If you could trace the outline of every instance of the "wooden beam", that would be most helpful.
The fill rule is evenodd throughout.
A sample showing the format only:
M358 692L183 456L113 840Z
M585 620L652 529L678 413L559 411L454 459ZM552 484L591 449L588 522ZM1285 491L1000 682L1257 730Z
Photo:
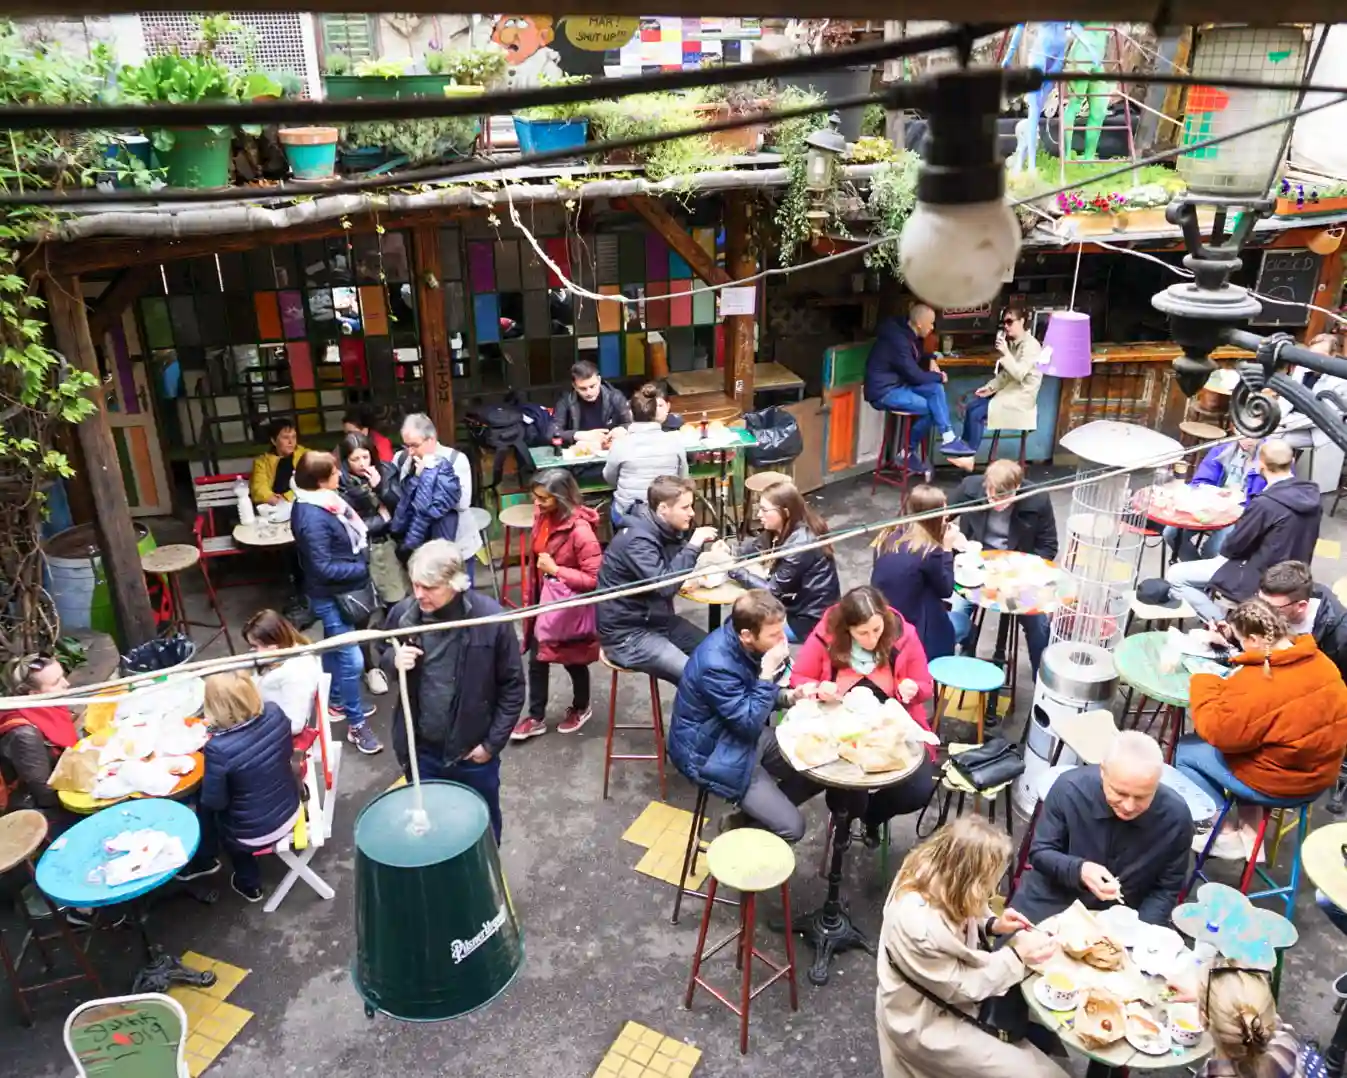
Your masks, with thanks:
M687 232L658 200L645 196L637 196L626 199L633 211L643 218L689 266L700 279L709 284L720 285L729 283L731 277L716 264L714 258Z
M79 281L76 276L48 277L46 291L49 317L56 345L72 366L92 374L97 382L90 395L96 410L75 427L82 450L95 506L101 556L120 632L123 650L154 638L156 627L147 592L121 468L109 424L103 383L97 361Z
M424 368L428 411L444 444L454 444L455 427L452 373L452 358L449 347L441 279L440 228L433 224L421 224L412 230L413 255L422 358Z
M754 395L755 331L757 313L750 315L732 315L725 318L726 355L724 365L725 393L746 411L752 408ZM728 193L725 204L726 262L730 278L737 280L754 275L758 269L752 246L751 221L756 205L749 192L737 191Z
M151 264L143 264L130 267L123 271L97 299L88 317L89 332L92 340L98 343L120 318L126 307L141 295L148 284L158 276L157 268Z

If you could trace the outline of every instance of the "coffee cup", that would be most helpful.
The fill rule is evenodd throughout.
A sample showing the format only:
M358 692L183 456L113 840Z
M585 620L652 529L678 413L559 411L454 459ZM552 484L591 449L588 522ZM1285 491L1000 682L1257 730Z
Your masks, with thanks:
M1042 982L1042 994L1046 1003L1053 1011L1066 1011L1075 1007L1080 991L1079 987L1069 974L1060 970L1054 970L1044 976Z
M1200 1041L1203 1032L1196 1005L1181 1002L1170 1007L1168 1013L1168 1031L1173 1042L1183 1047L1192 1047Z

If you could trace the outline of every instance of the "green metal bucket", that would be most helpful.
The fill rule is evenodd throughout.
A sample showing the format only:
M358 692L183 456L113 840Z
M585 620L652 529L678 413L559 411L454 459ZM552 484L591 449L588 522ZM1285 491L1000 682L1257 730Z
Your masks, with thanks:
M416 792L409 786L388 790L367 805L356 820L356 953L351 975L370 1017L377 1011L404 1021L440 1021L465 1015L491 1002L507 988L523 965L524 951L522 934L503 875L484 800L473 790L456 782L428 781L421 785L431 830L418 836L409 829Z

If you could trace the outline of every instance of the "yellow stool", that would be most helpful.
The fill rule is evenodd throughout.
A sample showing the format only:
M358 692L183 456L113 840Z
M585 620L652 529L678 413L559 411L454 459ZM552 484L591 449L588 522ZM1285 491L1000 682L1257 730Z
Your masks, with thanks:
M795 869L795 856L787 842L762 829L740 828L717 837L708 848L707 857L710 879L684 1007L691 1007L696 988L700 986L740 1018L740 1054L747 1053L749 1012L752 999L778 980L788 979L791 1011L799 1010L795 972L794 937L791 927L789 880ZM785 933L786 964L780 966L755 948L754 937L757 894L780 887ZM731 943L736 943L736 969L742 972L738 1005L701 978L702 963ZM706 950L706 939L716 899L717 886L722 883L741 892L739 925L735 932ZM752 965L755 957L773 972L755 991L752 985Z

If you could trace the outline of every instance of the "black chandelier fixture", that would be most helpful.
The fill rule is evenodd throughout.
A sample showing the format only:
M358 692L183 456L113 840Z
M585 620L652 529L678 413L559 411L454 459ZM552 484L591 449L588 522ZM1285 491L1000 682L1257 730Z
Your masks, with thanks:
M1298 366L1323 375L1347 379L1347 361L1300 346L1289 333L1259 334L1248 330L1247 323L1261 312L1262 304L1248 289L1231 283L1229 277L1242 267L1240 251L1259 220L1271 213L1271 199L1235 199L1198 195L1178 196L1166 209L1166 219L1181 228L1187 250L1184 263L1194 277L1153 296L1152 306L1168 316L1173 340L1183 351L1173 364L1177 382L1186 396L1197 394L1217 367L1209 353L1223 344L1254 353L1253 359L1235 364L1239 380L1231 395L1230 415L1237 430L1248 437L1263 438L1273 434L1283 420L1282 410L1269 391L1290 403L1294 410L1306 416L1336 444L1347 452L1347 401L1330 389L1318 392L1290 375L1289 368ZM1216 206L1216 214L1210 238L1203 239L1197 216L1198 205ZM1238 224L1225 235L1226 216L1233 209L1239 212Z

